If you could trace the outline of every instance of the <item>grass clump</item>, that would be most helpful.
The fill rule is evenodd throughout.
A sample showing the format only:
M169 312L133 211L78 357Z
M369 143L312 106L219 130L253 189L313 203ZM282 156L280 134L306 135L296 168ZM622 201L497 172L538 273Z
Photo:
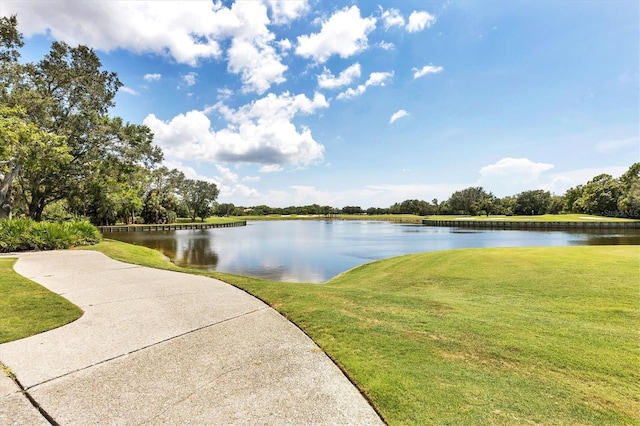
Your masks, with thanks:
M75 320L82 315L82 310L67 300L13 271L13 265L17 259L5 258L0 258L0 343L11 341L37 334L63 325Z
M36 222L27 218L21 218L12 220L4 219L0 220L0 253L16 252L20 251L37 250L65 249L78 246L95 244L101 240L101 235L95 226L85 221L55 222Z

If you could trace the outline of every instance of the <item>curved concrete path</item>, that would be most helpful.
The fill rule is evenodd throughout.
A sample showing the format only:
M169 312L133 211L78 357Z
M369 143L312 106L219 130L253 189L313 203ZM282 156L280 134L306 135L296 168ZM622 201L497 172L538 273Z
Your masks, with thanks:
M372 408L336 366L305 334L267 305L234 287L214 279L120 263L93 251L54 251L20 254L14 270L74 302L84 310L83 316L73 323L45 333L0 345L0 361L14 373L25 392L20 392L14 383L0 372L0 425L35 425L39 424L78 425L101 424L135 425L174 424L219 425L235 424L266 425L374 425L383 423ZM27 398L31 398L44 414L37 411Z

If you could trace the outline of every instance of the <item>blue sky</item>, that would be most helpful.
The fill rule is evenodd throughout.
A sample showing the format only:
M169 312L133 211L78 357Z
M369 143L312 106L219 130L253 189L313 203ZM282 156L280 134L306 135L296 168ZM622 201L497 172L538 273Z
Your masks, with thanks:
M275 206L318 204L339 207L350 205L386 207L406 199L446 200L453 191L478 185L500 197L531 189L544 189L558 194L603 172L618 176L640 158L640 23L639 1L310 1L273 0L235 1L23 1L1 0L0 15L16 14L26 42L22 59L36 62L46 53L53 39L94 47L107 70L116 72L124 85L118 94L112 114L153 129L155 143L164 149L166 166L183 170L188 177L213 181L222 189L218 201L247 206L264 204Z

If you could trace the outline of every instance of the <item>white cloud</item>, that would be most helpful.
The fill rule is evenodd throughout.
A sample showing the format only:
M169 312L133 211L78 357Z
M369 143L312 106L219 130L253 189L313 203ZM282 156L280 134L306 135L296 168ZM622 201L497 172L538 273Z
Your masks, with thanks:
M118 89L125 93L132 95L139 95L139 93L135 90L131 88L126 86L123 86Z
M272 164L270 165L266 165L261 167L259 170L260 173L268 173L279 172L283 170L284 170L282 166L276 164Z
M434 74L439 73L443 71L443 67L439 66L427 65L419 69L414 67L412 70L414 73L414 79L415 79L419 78L428 74Z
M280 40L276 43L280 49L280 50L282 54L286 54L292 48L292 44L290 40L286 39L282 39L284 40Z
M543 163L537 163L525 158L516 158L506 157L493 164L481 168L479 172L480 174L479 185L499 196L513 195L526 190L539 189L535 187L540 185L539 179L541 174L555 167L553 164Z
M406 110L402 109L400 109L392 115L390 119L389 124L391 124L400 118L404 117L409 115L409 114Z
M555 165L544 163L535 163L526 158L516 158L506 157L493 164L481 168L480 170L481 178L497 176L502 178L506 176L512 177L516 176L520 179L525 179L525 181L534 181L543 172L552 169Z
M387 80L393 77L394 72L372 72L369 78L365 84L367 86L384 86Z
M623 150L627 148L635 148L636 155L640 150L640 138L636 137L632 137L630 138L613 140L609 140L600 142L595 145L595 151L602 153L608 153Z
M151 74L145 74L144 76L144 80L149 82L158 81L161 79L161 74L157 73L153 73Z
M381 41L377 43L376 46L381 48L384 50L392 50L396 47L395 46L392 42L390 42Z
M406 26L406 30L410 32L417 32L423 30L426 26L426 28L430 28L436 21L436 17L432 15L425 11L414 11L410 15L408 24Z
M360 96L366 91L366 86L364 85L360 85L355 88L349 88L343 92L339 94L338 93L337 99L342 100L352 99L352 98Z
M349 8L345 8L337 12L322 24L321 32L308 35L298 36L295 53L306 58L312 58L319 63L325 63L331 55L337 54L344 59L368 48L367 36L375 27L376 19L372 17L368 18L361 18L359 7L353 6Z
M311 100L304 95L293 96L286 92L278 96L272 94L236 109L232 109L220 102L204 111L192 111L178 115L167 121L160 120L153 114L148 115L143 122L154 132L154 140L163 150L167 158L175 160L187 160L195 158L212 163L223 162L256 163L268 166L290 164L300 166L306 166L323 158L324 147L313 139L310 129L304 126L297 127L292 122L294 117L301 114L312 114L318 110L329 106L324 96L318 92ZM216 131L211 128L211 122L206 114L218 112L227 123L227 127Z
M343 70L336 78L325 66L323 73L318 76L318 83L319 87L327 89L332 89L348 85L352 83L354 79L359 78L361 74L361 68L358 62Z
M399 10L393 8L382 12L382 18L384 25L385 29L387 30L394 26L401 26L401 27L405 25L405 21Z
M235 22L231 31L232 41L227 53L228 59L228 71L240 75L244 85L243 90L247 92L255 92L261 95L274 84L279 84L286 81L284 74L288 67L281 62L281 58L271 44L275 39L275 35L268 30L267 26L270 22L267 13L267 7L257 2L235 2L230 11L229 19ZM272 4L279 4L282 2L272 2Z
M137 53L155 53L173 58L176 62L195 66L205 59L221 59L223 55L222 43L231 42L226 54L228 71L240 75L246 92L264 93L271 85L285 82L284 73L287 69L272 44L277 45L285 52L287 42L277 43L273 34L266 26L273 23L269 19L267 5L258 1L236 1L228 8L221 2L199 1L182 2L178 1L73 1L51 0L46 2L3 2L2 14L17 13L20 17L20 29L27 37L36 34L50 34L55 39L65 41L71 45L84 44L99 50L108 51L121 48ZM270 9L274 23L287 23L308 9L306 1L265 0Z
M231 89L227 88L218 88L217 91L218 95L217 96L218 100L225 100L229 98L233 95L233 91Z
M365 84L359 85L355 88L349 88L337 96L337 99L344 100L353 98L361 95L365 93L368 87L373 86L385 86L387 80L393 77L394 72L372 72L369 77Z
M167 54L180 63L195 65L202 59L219 57L222 53L214 31L217 12L209 2L194 1L190 2L170 1L157 2L145 1L118 2L114 1L73 1L52 0L45 2L29 1L3 2L2 15L18 14L20 30L27 37L36 34L45 34L49 32L54 39L65 41L71 45L84 44L100 50L109 51L119 48L123 48L139 53L150 53Z
M286 24L298 18L308 11L308 2L305 0L265 0L271 10L274 24Z
M230 169L221 165L217 164L215 166L218 172L221 176L223 180L230 182L237 182L238 180L238 175L230 170Z
M189 72L188 74L182 75L182 79L187 86L192 86L196 84L196 78L198 74L194 72Z

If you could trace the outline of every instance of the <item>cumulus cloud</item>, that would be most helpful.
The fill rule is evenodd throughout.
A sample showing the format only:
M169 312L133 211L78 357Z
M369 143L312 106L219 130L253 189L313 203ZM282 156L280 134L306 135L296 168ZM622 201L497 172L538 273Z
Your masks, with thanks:
M282 83L286 80L284 74L288 67L281 62L281 58L272 45L276 37L267 27L270 21L267 15L267 7L257 2L235 2L229 12L229 19L234 29L228 30L232 36L232 42L227 52L228 60L228 71L235 74L240 74L244 85L243 90L247 92L255 92L261 95L274 84Z
M401 27L405 25L405 21L399 10L393 8L382 12L381 16L384 24L384 28L387 30L395 26L399 26Z
M180 63L195 65L200 59L215 58L221 56L221 48L212 29L212 21L217 13L209 2L149 1L122 2L86 1L81 2L57 0L51 0L45 3L31 1L2 3L3 14L18 14L20 30L28 37L34 34L45 34L49 32L53 38L65 41L72 45L85 44L100 50L108 51L118 48L128 49L140 53L152 53L167 54Z
M273 22L277 24L286 24L298 18L303 15L308 11L309 7L307 0L267 0L266 2L269 7L270 8Z
M325 66L323 73L318 76L318 84L320 88L331 89L337 88L351 84L355 79L360 77L361 73L361 68L358 62L343 70L336 78Z
M413 11L409 17L409 21L405 28L410 32L417 32L423 30L426 26L426 28L430 28L436 21L436 17L432 15L425 11Z
M192 86L196 84L196 81L197 73L193 72L189 72L188 74L182 75L182 79L184 83L188 86Z
M138 95L139 93L135 90L131 88L126 86L122 86L119 90L125 93L132 95Z
M229 72L240 75L246 92L264 93L271 85L285 82L284 73L287 69L274 46L286 53L287 41L278 42L267 26L271 24L283 24L295 19L307 10L307 1L269 0L250 2L238 1L227 7L221 2L193 1L184 2L174 1L101 1L75 2L51 0L47 2L3 2L3 14L18 14L20 18L20 29L27 37L36 34L50 34L55 39L64 41L72 45L83 44L105 51L121 48L137 53L154 53L170 57L179 63L195 66L206 59L223 59L223 46L228 45L226 57ZM152 82L155 74L148 74Z
M367 81L363 84L359 85L355 88L349 88L337 96L337 99L345 100L354 98L361 95L365 93L368 87L373 86L385 86L387 80L391 79L395 72L372 72Z
M163 150L167 158L179 160L197 159L214 163L223 162L255 163L270 166L281 166L285 164L305 166L323 158L324 147L313 139L310 129L304 126L297 127L292 121L295 116L302 114L312 114L318 110L329 106L324 96L318 92L311 100L304 95L292 95L286 92L278 96L271 94L234 110L221 102L203 111L195 110L180 114L167 121L160 120L153 114L148 115L143 122L154 132L154 140ZM211 129L211 121L206 114L218 112L227 123L227 127L217 130Z
M535 163L526 158L514 158L508 157L502 159L495 163L481 168L480 173L482 177L491 176L502 176L500 177L517 175L527 179L530 181L534 180L543 172L552 169L554 165L546 163Z
M321 32L308 35L302 35L297 38L296 54L306 58L312 58L319 63L325 63L332 55L336 54L343 58L349 57L364 50L368 47L368 35L375 27L376 18L361 18L359 7L353 6L339 11L322 23Z
M487 190L495 192L497 196L513 195L524 190L536 189L542 184L539 180L540 176L545 172L554 168L553 164L534 162L526 158L516 158L506 157L493 164L482 167L479 172L480 176L478 184L486 188Z
M216 164L215 166L222 179L229 182L237 182L238 180L238 175L232 171L227 167L225 167L219 164Z
M158 81L161 79L161 74L157 73L150 73L144 75L144 80L149 82Z
M439 66L434 66L430 64L430 65L423 66L423 67L419 69L414 67L412 70L414 73L414 79L416 79L424 76L428 74L434 74L439 73L443 71L443 67Z
M395 46L394 44L390 42L381 41L377 43L376 46L381 48L384 50L392 50L396 47Z
M273 164L269 165L266 165L261 167L259 170L260 173L268 173L279 172L283 170L283 167L277 164Z
M406 110L402 109L400 109L392 115L390 119L389 124L391 124L397 120L401 118L409 115L409 114Z

